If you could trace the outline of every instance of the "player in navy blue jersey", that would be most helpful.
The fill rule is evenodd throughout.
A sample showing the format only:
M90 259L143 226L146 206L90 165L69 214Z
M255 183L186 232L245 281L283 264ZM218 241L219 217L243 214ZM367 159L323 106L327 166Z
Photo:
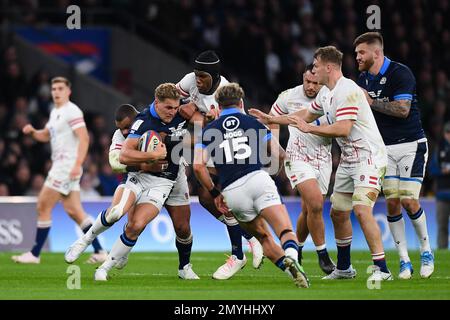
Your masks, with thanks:
M125 212L129 212L128 221L123 233L114 245L107 259L96 271L95 280L105 281L110 269L123 263L136 242L139 235L148 223L154 219L164 205L168 205L171 200L170 206L184 208L186 200L189 205L189 199L170 198L173 192L180 194L176 189L183 189L188 190L184 172L180 163L181 154L176 154L173 150L187 132L188 122L204 118L198 113L194 113L190 119L186 119L178 112L180 108L179 93L174 84L166 83L157 87L155 91L155 101L147 108L138 114L127 137L123 143L119 158L120 163L130 166L135 166L150 161L166 159L168 162L164 170L155 172L139 171L128 173L128 177L123 187L123 195L118 205L103 211L97 220L95 234L105 230L121 218ZM176 230L177 236L177 248L180 254L180 264L188 267L179 270L179 277L186 279L198 279L190 266L189 259L192 243L192 237L189 224L190 210L187 215L182 212L177 219L182 219L173 225L188 224L180 229L186 229L184 240L178 238L180 230ZM154 130L161 135L162 140L153 151L145 152L138 150L139 137L149 130ZM79 244L74 243L72 251L79 251L77 247L83 248L85 239L81 239ZM184 179L180 179L180 172L184 175ZM129 210L135 205L134 211Z
M140 163L139 166L130 166L120 163L119 159L122 146L130 131L132 125L138 113L134 107L128 104L123 104L116 111L115 123L118 129L115 132L113 136L109 154L109 161L113 171L123 173L124 177L121 184L117 188L114 194L113 199L108 209L102 211L93 225L87 232L70 246L65 255L66 262L71 263L75 262L95 237L107 230L126 213L127 202L130 197L134 197L133 193L125 188L125 184L127 180L127 172L135 172L141 170L147 172L161 173L167 167L168 161L164 160L160 160L151 164L145 163ZM193 270L190 261L190 257L193 238L190 227L190 205L187 181L185 173L185 167L180 165L175 185L168 197L164 205L173 223L176 236L175 243L179 257L178 277L182 279L190 280L199 279ZM120 269L124 268L128 261L128 256L125 256L116 263L115 268ZM133 215L134 205L128 211L129 216ZM149 110L144 108L144 114Z
M221 110L220 117L212 122L203 130L201 140L195 145L194 172L197 178L205 189L209 191L218 210L223 214L231 210L243 229L255 236L263 246L265 256L280 268L290 274L298 287L308 287L309 283L303 269L298 262L298 240L292 229L292 225L285 207L282 203L277 189L274 182L266 171L262 170L263 163L269 162L270 158L279 162L275 164L276 174L281 169L284 156L284 152L275 139L271 139L272 134L269 129L252 117L244 114L242 109L244 92L238 84L232 83L223 86L216 91L215 98ZM207 167L209 158L213 161L222 189L222 193L216 188ZM275 242L265 221L270 225L281 242L282 248ZM266 156L269 152L271 157Z
M383 185L383 191L386 198L389 226L400 256L400 272L399 277L403 279L410 279L413 272L412 264L408 255L405 231L405 223L401 214L402 207L407 211L420 242L421 262L420 276L424 278L430 277L434 270L434 259L430 245L425 214L419 203L419 199L422 182L424 177L428 153L427 139L422 128L416 92L416 81L414 75L408 67L402 64L391 60L383 54L383 36L377 32L368 32L357 37L354 42L356 57L360 74L357 84L365 90L366 97L371 107L388 152L388 163L387 170Z

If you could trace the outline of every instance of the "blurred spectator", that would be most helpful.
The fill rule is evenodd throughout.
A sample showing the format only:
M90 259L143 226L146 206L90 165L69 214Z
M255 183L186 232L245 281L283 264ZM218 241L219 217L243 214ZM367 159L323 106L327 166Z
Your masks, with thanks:
M450 205L450 122L447 122L444 129L444 136L432 157L430 168L430 172L433 177L435 177L436 185L437 213L438 235L438 247L441 249L447 249L449 241L449 227Z
M25 194L27 196L38 196L44 184L45 180L45 176L41 174L36 174L32 177L31 181L31 185L30 187Z
M331 44L336 46L344 52L343 68L345 76L355 79L358 75L352 43L357 35L366 31L366 8L374 1L328 0L319 1L303 0L284 1L268 0L254 1L250 0L202 1L183 0L177 1L112 1L117 11L127 11L139 21L143 21L158 31L157 37L146 28L136 29L138 35L190 63L193 56L181 48L188 48L188 52L197 52L208 48L217 50L223 63L222 74L229 79L241 82L245 89L247 98L267 112L280 91L300 84L300 76L306 64L310 62L316 47ZM389 12L382 19L382 33L384 37L386 56L410 66L417 80L417 91L423 126L427 134L431 154L441 139L444 123L450 120L450 25L445 17L450 16L450 1L443 0L431 2L409 0L405 1L376 1L382 12ZM7 181L11 185L13 171L17 166L20 159L25 157L30 164L32 175L38 173L45 174L48 145L34 144L21 137L19 125L28 117L40 128L45 123L50 107L49 80L52 76L45 70L39 70L29 82L24 78L16 49L12 46L7 46L0 57L0 128L0 144L3 138L6 145L0 152L0 181ZM102 167L106 145L111 133L106 130L105 120L100 115L84 113L91 136L90 155L91 162L100 166L93 175L94 188L103 193L102 175L110 176ZM16 1L11 5L24 8L25 15L17 21L65 23L64 17L48 17L44 14L36 15L37 2L42 5L43 1ZM88 7L100 6L104 1L89 0L82 3ZM174 47L164 43L163 39L179 39L180 45ZM423 185L424 193L431 191L431 180L426 179ZM287 129L279 135L282 142L287 141ZM19 142L19 150L9 148L9 143ZM63 8L70 2L63 0L57 2L57 6ZM29 161L33 154L38 156ZM85 170L91 165L86 163ZM46 5L53 3L47 0ZM192 182L194 193L196 188Z
M99 192L94 188L94 182L95 178L91 176L90 172L85 172L81 178L80 183L80 196L82 200L87 199L94 198L98 198L101 196Z
M0 196L7 196L11 195L9 193L9 188L7 184L3 183L0 182Z

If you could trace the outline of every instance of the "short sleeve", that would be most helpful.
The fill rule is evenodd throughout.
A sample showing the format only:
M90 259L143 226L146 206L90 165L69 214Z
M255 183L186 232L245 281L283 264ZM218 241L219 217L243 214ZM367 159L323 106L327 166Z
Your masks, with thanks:
M278 115L279 116L288 114L287 104L288 96L288 90L285 91L281 93L280 93L277 99L273 104L270 112L274 115Z
M356 87L349 90L347 90L340 95L336 96L336 121L349 120L357 120L359 109L363 98L365 101L365 98L361 88Z
M121 150L123 144L124 138L119 128L114 133L111 144L109 150L110 152L114 150Z
M139 138L146 130L144 124L143 126L144 120L140 119L136 119L132 125L130 131L128 135L129 138Z
M322 93L321 95L322 90L320 90L315 99L310 105L308 108L308 112L315 114L324 115L323 107L321 104L320 99L321 101Z
M410 69L405 66L402 66L396 70L391 80L393 91L392 97L394 101L399 100L412 100L415 93L416 85L416 81L414 76Z
M194 80L194 85L195 83L195 75L192 73L190 73L186 75L175 85L183 98L186 98L190 96L189 90Z
M78 107L74 106L70 106L69 110L68 108L67 118L66 120L70 126L72 130L75 130L81 127L86 127L83 115L83 113Z

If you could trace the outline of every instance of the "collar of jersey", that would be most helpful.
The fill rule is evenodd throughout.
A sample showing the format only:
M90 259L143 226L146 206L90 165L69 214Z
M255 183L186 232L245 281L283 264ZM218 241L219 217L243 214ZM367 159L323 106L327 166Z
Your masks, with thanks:
M155 109L155 102L153 102L150 106L150 114L154 117L158 119L161 119L157 113Z
M391 60L387 57L385 55L383 64L379 72L379 74L375 75L374 75L369 72L368 73L369 79L373 79L379 75L384 75L388 68L390 64Z
M226 116L232 114L241 113L241 111L237 108L230 108L228 109L224 109L220 114L220 116Z

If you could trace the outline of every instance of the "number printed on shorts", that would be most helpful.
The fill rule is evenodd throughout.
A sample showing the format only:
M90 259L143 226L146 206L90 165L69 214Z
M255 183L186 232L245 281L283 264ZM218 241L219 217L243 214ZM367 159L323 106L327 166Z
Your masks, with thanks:
M241 160L249 158L251 155L252 151L250 147L247 143L249 137L245 136L243 137L239 137L225 140L218 146L224 150L225 157L226 163L232 162L234 159Z

